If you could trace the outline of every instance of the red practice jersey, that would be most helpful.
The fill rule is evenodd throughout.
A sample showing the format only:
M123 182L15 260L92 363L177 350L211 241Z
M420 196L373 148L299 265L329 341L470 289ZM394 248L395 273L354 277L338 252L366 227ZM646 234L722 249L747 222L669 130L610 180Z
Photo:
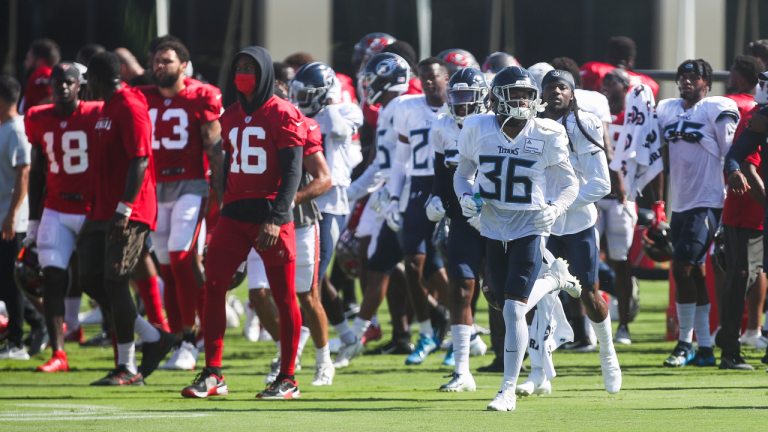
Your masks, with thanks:
M737 195L729 191L725 201L722 216L722 223L731 226L762 230L764 218L764 209L749 194ZM747 127L749 120L753 114L759 111L760 107L756 105L751 109L744 113L741 117L734 136L734 143ZM757 172L762 174L761 165L761 149L759 147L754 153L745 159L745 162L749 162L757 167ZM727 95L730 97L735 95Z
M87 217L94 220L108 220L112 218L125 190L127 175L131 159L138 157L148 157L148 165L140 191L134 202L130 219L148 224L154 230L156 223L157 206L155 173L151 142L152 128L146 98L139 90L128 87L123 87L117 91L103 107L94 131L93 162L93 175L94 191L91 210Z
M92 155L92 133L104 102L87 102L81 101L76 111L67 118L58 117L54 111L54 105L43 105L30 108L24 118L26 134L31 145L40 147L47 157L47 166L45 207L59 212L71 214L87 214L90 208L93 186L91 179Z
M42 100L51 95L50 76L53 68L45 66L47 67L41 67L32 72L27 82L24 90L23 109L25 113L30 108L39 104Z
M601 88L602 80L605 75L616 67L610 64L598 62L589 62L580 67L579 71L582 78L582 88L600 92ZM631 71L627 71L630 79L630 87L637 85L644 84L650 87L655 99L658 96L659 86L657 82L645 75Z
M723 95L723 96L732 100L737 104L738 109L740 118L743 119L748 115L751 117L753 108L757 106L753 95L746 93L741 93L739 94L733 94ZM740 126L744 123L740 121L740 122L737 128L737 133L734 138L734 143L740 132L744 129ZM746 124L743 125L746 127Z
M164 98L155 85L137 87L146 97L149 108L149 114L153 127L152 146L155 168L156 182L163 182L206 178L207 167L205 162L202 138L200 133L202 125L218 119L221 112L221 92L213 86L201 84L191 84L172 98Z
M225 204L245 199L272 199L276 197L282 173L279 161L278 151L285 148L304 145L308 131L303 114L293 104L273 95L266 103L252 114L248 115L243 111L238 101L228 108L220 118L224 150L232 153L224 200Z

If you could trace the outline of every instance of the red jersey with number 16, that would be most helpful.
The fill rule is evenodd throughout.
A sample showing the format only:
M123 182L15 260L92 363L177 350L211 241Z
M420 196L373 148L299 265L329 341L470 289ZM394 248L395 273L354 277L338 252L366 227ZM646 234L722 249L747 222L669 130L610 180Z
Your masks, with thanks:
M228 107L220 119L222 129L223 149L231 153L230 168L224 198L224 204L245 199L272 199L276 197L282 173L279 161L278 151L285 148L304 145L307 134L307 128L304 124L305 118L301 112L289 102L273 95L263 106L250 115L243 111L239 101Z
M26 134L31 145L40 147L47 159L47 170L46 181L47 193L44 206L49 209L68 214L87 214L90 207L93 184L91 177L92 133L104 102L87 102L81 101L76 111L68 117L59 117L55 114L54 105L31 106L24 118ZM35 220L40 215L32 215Z

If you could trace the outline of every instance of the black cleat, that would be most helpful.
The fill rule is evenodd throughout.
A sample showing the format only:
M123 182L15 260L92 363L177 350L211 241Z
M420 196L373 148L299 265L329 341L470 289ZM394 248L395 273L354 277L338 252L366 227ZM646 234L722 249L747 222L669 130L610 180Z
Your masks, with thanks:
M134 374L129 371L125 365L120 365L114 369L108 372L108 373L105 377L90 384L92 386L114 386L133 385L144 386L145 384L141 372Z
M112 345L111 336L107 333L102 331L86 341L80 344L81 347L106 347Z
M28 348L28 354L32 356L36 355L42 351L48 346L49 340L49 336L46 328L45 327L32 330L29 335L24 341L25 344Z
M504 361L503 356L496 356L490 365L478 368L476 372L487 373L504 373Z
M226 395L229 393L223 376L219 377L212 373L208 368L204 368L202 372L198 374L191 385L182 390L182 396L188 398L205 398L209 396Z
M416 346L408 340L394 339L392 340L380 345L371 350L365 351L364 355L376 355L399 354L410 355L414 350Z
M257 395L256 398L263 399L292 399L300 397L300 392L298 388L297 382L288 378L284 378L278 382L277 380L274 382L266 389Z
M754 371L754 367L748 364L741 356L740 352L733 352L729 353L723 352L721 355L721 361L718 369L746 370Z
M146 378L156 369L160 363L171 350L176 343L176 339L173 335L162 330L158 329L160 333L160 339L155 342L144 342L142 346L142 359L140 367L141 374Z

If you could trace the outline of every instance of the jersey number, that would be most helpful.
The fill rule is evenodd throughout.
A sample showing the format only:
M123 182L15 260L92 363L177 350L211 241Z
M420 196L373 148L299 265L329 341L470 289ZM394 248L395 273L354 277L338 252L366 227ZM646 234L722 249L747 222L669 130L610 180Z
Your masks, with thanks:
M413 150L413 169L424 169L428 168L429 162L430 157L433 157L433 155L427 154L423 161L419 162L418 163L417 156L420 150L428 145L428 138L429 128L425 129L412 130L410 134L411 138L417 135L421 135L422 139L420 143L414 145Z
M389 169L391 166L390 154L388 149L383 145L377 145L377 152L378 150L377 158L379 161L379 169ZM377 141L386 134L387 130L378 130L377 133Z
M61 146L63 153L63 166L65 174L77 174L85 172L88 167L87 140L87 134L83 131L68 131L62 134ZM46 145L46 152L49 162L49 169L51 173L58 174L60 171L60 166L56 159L54 149L54 132L46 132L43 137Z
M153 108L148 110L152 124L152 147L154 151L160 149L161 144L165 149L172 150L177 150L182 149L187 145L189 134L187 129L189 124L188 115L184 109L178 108L168 109L163 112L161 121L169 121L174 118L178 119L179 123L173 126L173 134L178 135L178 139L172 139L164 136L160 141L156 140L155 135L158 108Z
M532 202L532 182L528 176L516 176L515 171L518 166L529 168L536 162L512 157L498 156L480 156L479 161L480 165L487 164L493 164L493 169L482 174L494 185L494 191L487 191L481 187L479 190L481 197L494 200L501 201L502 185L502 175L504 168L504 162L508 160L508 165L506 168L506 180L504 190L504 202L508 203L523 204L528 204ZM517 195L514 194L516 184L522 185L523 195Z
M261 174L267 169L267 153L264 148L250 145L250 137L254 137L259 140L264 140L266 136L264 129L261 127L247 127L243 129L240 149L238 149L237 143L237 139L239 128L233 128L229 134L229 140L234 150L230 170L233 174L242 172L248 174ZM256 164L251 164L251 158L256 158ZM238 157L240 157L240 163L238 163Z

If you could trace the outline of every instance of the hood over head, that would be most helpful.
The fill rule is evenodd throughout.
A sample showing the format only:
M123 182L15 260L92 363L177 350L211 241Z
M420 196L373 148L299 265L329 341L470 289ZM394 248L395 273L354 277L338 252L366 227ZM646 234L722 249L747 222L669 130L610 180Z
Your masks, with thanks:
M250 115L264 105L274 94L274 85L275 79L272 60L269 52L265 48L257 46L251 46L245 48L234 56L231 63L230 77L233 81L235 77L235 71L236 59L241 55L247 55L253 58L256 62L259 68L259 77L256 88L254 92L255 96L252 102L248 103L243 93L238 90L237 96L244 112Z

